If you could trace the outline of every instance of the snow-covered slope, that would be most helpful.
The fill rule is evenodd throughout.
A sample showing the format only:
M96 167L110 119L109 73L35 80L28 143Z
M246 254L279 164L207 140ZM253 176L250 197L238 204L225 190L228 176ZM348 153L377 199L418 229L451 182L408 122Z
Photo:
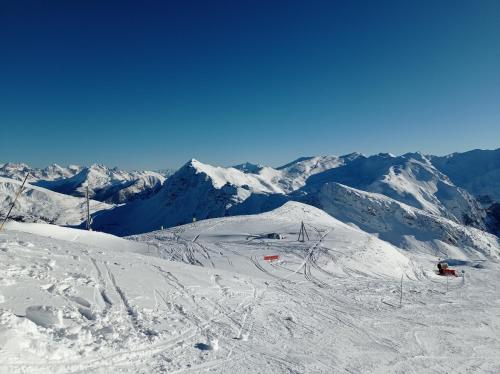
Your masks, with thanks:
M415 208L380 194L366 192L336 183L328 183L323 185L318 193L314 196L316 205L344 222L352 223L364 230L375 234L380 238L402 248L428 252L437 256L463 258L471 256L477 259L492 258L500 258L500 241L496 236L480 230L460 224L435 214Z
M48 226L15 224L0 234L0 373L144 373L277 373L394 372L417 373L436 371L463 373L471 370L494 373L500 371L500 351L498 290L500 283L498 262L484 263L481 269L464 261L458 270L466 269L465 278L442 278L434 273L436 256L403 251L373 236L341 223L315 208L296 203L289 203L278 210L256 216L218 218L136 237L134 242L103 234ZM304 221L310 240L296 242L300 221ZM263 236L271 231L280 232L286 237L278 241ZM265 262L263 255L280 255L276 262ZM403 298L399 293L403 273Z
M292 192L304 186L308 178L314 175L349 164L351 162L362 156L361 154L357 153L350 154L338 157L336 156L326 156L306 157L300 158L290 163L278 168L280 172L281 176L276 182L286 186L286 192Z
M349 226L337 220L318 208L297 202L289 202L281 207L270 212L254 215L211 219L180 227L133 236L132 239L148 243L158 248L164 257L189 263L215 267L231 270L237 265L228 260L228 256L221 252L219 247L212 244L200 245L204 240L212 243L222 241L226 250L231 251L237 248L240 253L245 253L255 259L260 258L271 251L281 256L282 262L301 276L308 277L309 267L318 267L317 260L338 277L362 271L371 274L380 274L397 277L409 266L408 259L394 247L358 229ZM297 242L301 222L305 223L310 240L305 243ZM265 237L269 233L278 233L285 236L285 240L270 240ZM330 249L335 251L335 261L327 254ZM255 269L251 269L249 276L254 274ZM323 282L313 277L313 282ZM318 243L312 248L310 242Z
M465 189L476 197L481 202L488 206L494 202L500 202L500 148L495 150L474 150L462 153L455 153L445 156L440 157L436 156L428 156L435 167L450 178L456 185Z
M476 198L485 208L488 216L486 222L491 231L500 234L500 149L494 150L474 150L462 153L454 153L443 157L429 156L430 160L439 170L449 176L452 181L457 185L463 188L476 197Z
M86 218L86 206L85 199L66 195L58 193L39 187L27 183L23 192L19 197L12 211L10 218L16 220L28 222L43 222L52 223L60 225L80 225ZM4 217L12 203L21 186L21 182L17 180L0 177L0 217ZM98 211L103 211L112 207L111 205L92 200L90 202L90 210L92 214Z
M315 193L326 183L337 182L361 190L382 194L403 203L436 215L439 215L457 222L484 229L485 212L474 198L464 190L454 185L447 176L438 171L425 156L419 153L409 153L398 157L388 154L380 154L368 157L360 156L342 166L311 176L303 190L307 193Z
M82 197L85 196L87 185L89 188L90 197L96 200L112 203L122 203L133 200L146 198L158 191L165 179L161 174L155 172L145 171L135 171L131 172L120 170L116 168L111 169L105 166L95 164L91 166L83 168L79 173L69 178L56 180L41 180L35 183L37 185L58 192L70 195Z

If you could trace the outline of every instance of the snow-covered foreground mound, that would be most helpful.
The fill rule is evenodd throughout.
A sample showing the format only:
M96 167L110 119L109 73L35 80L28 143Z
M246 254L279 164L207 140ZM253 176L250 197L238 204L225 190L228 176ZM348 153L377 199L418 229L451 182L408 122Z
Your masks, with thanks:
M500 336L499 267L497 263L485 263L483 268L464 266L466 278L441 278L434 273L435 258L428 255L413 255L334 219L318 209L296 203L290 203L277 210L266 214L215 219L139 236L130 241L108 235L42 225L17 224L0 233L0 373L172 373L242 373L423 372L465 372L471 370L494 373L500 371ZM301 220L305 225L310 240L296 242ZM404 274L402 308L399 307L401 274ZM265 235L273 232L284 235L285 239L268 239ZM263 258L268 255L280 255L277 261L268 264ZM195 266L166 258L197 264Z

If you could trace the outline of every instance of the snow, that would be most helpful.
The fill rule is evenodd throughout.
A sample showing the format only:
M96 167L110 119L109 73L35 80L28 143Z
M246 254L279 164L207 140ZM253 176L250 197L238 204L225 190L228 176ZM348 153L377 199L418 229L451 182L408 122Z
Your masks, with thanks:
M461 257L475 256L482 259L486 257L500 258L497 250L500 246L500 241L496 236L469 226L462 225L441 216L407 205L381 194L371 193L356 189L336 183L326 183L316 196L317 202L324 210L343 221L352 223L364 230L375 234L380 238L389 242L401 248L411 249L415 248L435 255L448 256L447 252L452 248L456 256L459 252Z
M72 229L49 224L37 223L23 223L12 221L6 223L5 228L9 230L15 230L55 239L97 246L105 246L105 248L119 250L126 250L132 252L145 252L147 247L106 233Z
M128 240L107 234L39 224L10 223L0 237L0 373L104 373L215 372L219 373L362 372L466 372L471 371L495 373L500 370L500 341L499 264L496 258L471 247L461 253L464 262L456 261L454 267L465 272L465 277L447 278L436 275L437 256L415 247L402 249L334 218L312 206L290 202L278 209L258 215L217 218L135 236ZM310 239L298 243L297 234L303 220ZM262 238L268 232L283 233L282 241ZM280 255L279 261L265 262L263 255ZM403 278L403 299L399 308L401 274ZM478 256L482 259L480 268L475 266Z
M208 165L193 159L167 179L155 172L127 172L95 164L89 167L52 165L44 169L10 163L0 165L0 211L5 214L27 172L33 173L13 210L12 219L0 233L0 373L185 373L214 372L221 373L442 372L500 372L500 301L500 239L491 233L500 227L500 203L497 198L498 151L475 151L441 157L412 153L397 156L390 154L303 157L279 168L248 163L226 168ZM84 195L87 185L94 198L121 204L115 205L90 200L94 230L130 236L123 238L102 232L79 230L62 226L80 226L87 216ZM437 276L436 263L443 260L458 271L460 278ZM297 241L302 222L307 234L304 241Z
M457 185L465 189L482 201L490 203L495 202L500 202L500 148L495 150L474 150L462 153L456 153L441 157L435 156L428 156L437 169L449 176L452 181Z
M199 162L198 160L192 159L187 166L195 169L197 174L202 173L210 177L212 183L215 188L219 189L228 183L237 186L248 186L253 190L257 192L272 192L279 193L283 191L275 186L274 186L258 176L249 175L235 168L230 168L216 167Z
M85 199L58 193L26 183L24 191L19 197L11 213L11 218L23 221L32 222L42 222L53 223L61 225L80 225L86 218L86 204ZM4 217L12 203L23 182L17 180L0 177L0 217ZM112 207L111 205L91 200L90 205L91 214L99 211L101 212Z
M10 163L0 164L0 176L3 177L19 180L23 180L28 172L30 173L28 180L30 182L34 182L41 179L48 180L56 180L71 177L79 172L83 167L75 165L70 165L66 167L63 167L57 164L53 164L44 168L35 168L23 163Z
M86 190L88 186L90 198L111 203L120 203L148 197L156 192L161 186L166 177L158 173L149 171L141 171L131 172L120 170L116 168L111 169L103 165L94 164L89 167L82 168L78 173L68 178L55 180L37 180L36 185L58 192L80 197L86 196Z
M119 235L130 235L188 223L195 219L200 220L219 217L260 213L274 209L291 200L317 205L323 188L326 184L338 183L370 193L378 193L404 204L461 224L495 232L497 218L494 213L488 213L472 195L452 183L450 179L435 168L428 157L420 153L410 153L400 156L381 154L368 157L355 153L339 157L330 156L304 157L276 169L268 166L259 166L247 163L233 168L214 167L192 159L168 179L157 193L147 199L115 208L98 216L95 221L97 229Z
M256 173L248 173L235 168L214 167L192 159L167 180L158 193L148 199L114 209L96 217L95 224L97 229L119 235L128 235L155 230L161 227L169 227L190 222L194 217L198 220L229 215L236 215L262 212L277 208L289 199L286 194L303 186L309 176L342 164L344 160L332 155L301 159L278 169L263 167ZM352 154L345 159L355 159Z
M359 156L339 167L330 169L309 178L303 190L310 194L314 193L326 183L338 183L369 192L379 193L398 201L433 214L440 215L446 218L480 228L485 230L484 219L485 214L480 206L470 194L454 185L447 176L439 172L431 163L428 158L420 153L410 153L396 157L386 154L380 154L368 157Z
M162 173L149 171L125 171L96 164L86 167L71 165L64 167L55 164L42 168L35 168L23 163L6 163L0 165L0 177L23 181L28 172L30 174L28 180L31 184L62 193L78 197L85 197L87 185L90 191L90 196L96 200L112 203L123 203L139 199L147 198L157 192L166 178Z

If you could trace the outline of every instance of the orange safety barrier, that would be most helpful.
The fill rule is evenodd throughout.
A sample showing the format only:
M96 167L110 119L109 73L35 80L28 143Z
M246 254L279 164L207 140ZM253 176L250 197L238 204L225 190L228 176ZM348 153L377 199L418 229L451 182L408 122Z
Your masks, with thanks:
M272 261L280 259L279 258L279 256L277 255L270 255L268 256L264 256L264 260L268 261Z

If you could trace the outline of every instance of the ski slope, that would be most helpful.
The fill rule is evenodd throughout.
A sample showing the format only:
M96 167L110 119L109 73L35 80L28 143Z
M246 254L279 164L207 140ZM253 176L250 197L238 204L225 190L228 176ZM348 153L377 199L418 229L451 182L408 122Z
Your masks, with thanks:
M436 260L434 256L409 249L403 250L335 219L318 209L298 203L288 203L280 209L260 215L219 218L136 236L128 240L107 234L36 224L10 223L0 236L0 373L319 373L348 372L355 373L500 372L500 302L498 296L500 266L496 261L468 262L464 259L456 269L465 270L465 278L443 278L434 273ZM296 242L301 220L305 225L310 240ZM264 255L279 255L279 261L269 263L263 260ZM266 233L283 233L284 239L267 239ZM403 274L403 300L400 308L400 283Z

